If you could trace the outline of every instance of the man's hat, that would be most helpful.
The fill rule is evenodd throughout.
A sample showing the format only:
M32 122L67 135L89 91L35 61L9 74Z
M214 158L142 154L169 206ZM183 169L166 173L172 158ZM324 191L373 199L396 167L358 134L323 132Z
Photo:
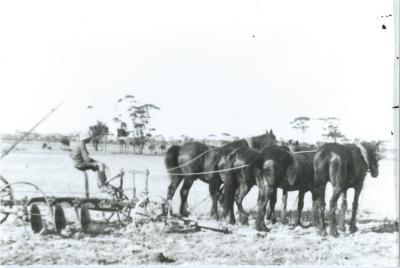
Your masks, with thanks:
M84 132L80 134L80 140L87 140L92 138L92 134L89 132Z

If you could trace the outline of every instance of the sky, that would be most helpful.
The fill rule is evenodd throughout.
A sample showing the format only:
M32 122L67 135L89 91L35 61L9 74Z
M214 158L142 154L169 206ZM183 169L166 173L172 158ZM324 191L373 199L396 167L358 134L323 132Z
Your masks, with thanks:
M299 116L318 117L334 116L341 119L340 129L349 138L378 139L391 139L390 132L393 128L393 17L381 17L392 13L392 1L384 0L322 1L318 0L266 1L255 0L237 1L182 1L148 1L0 1L0 132L5 133L28 130L55 106L64 100L64 104L35 130L40 133L84 131L98 120L105 122L114 131L117 125L111 121L118 113L117 99L127 94L133 94L139 102L156 104L161 110L152 112L151 126L166 137L179 137L183 135L199 138L212 134L219 135L224 132L241 137L261 134L272 128L278 138L295 139L310 141L321 139L321 125L314 120L306 133L291 128L290 121Z

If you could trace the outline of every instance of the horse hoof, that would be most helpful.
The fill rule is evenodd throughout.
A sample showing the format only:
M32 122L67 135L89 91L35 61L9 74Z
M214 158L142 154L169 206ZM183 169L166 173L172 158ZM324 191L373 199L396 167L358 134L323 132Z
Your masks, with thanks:
M260 232L269 232L269 229L264 225L260 225L262 226L256 226L256 230Z
M338 237L339 235L338 231L335 229L331 229L329 235L330 233L330 236L334 237Z
M351 226L350 229L350 233L353 233L357 232L358 228L355 226Z
M318 234L323 237L327 236L327 234L326 230L320 230L319 229Z
M219 219L217 215L215 214L211 214L210 217L211 221L212 220L218 221Z
M305 228L305 226L300 222L296 222L295 227L300 226L298 227Z
M180 214L182 217L188 217L189 215L190 214L186 211L181 211Z
M239 221L241 225L248 225L249 223L248 222L248 218L241 218Z
M346 230L346 228L344 224L343 225L339 225L338 229L342 232L345 232Z

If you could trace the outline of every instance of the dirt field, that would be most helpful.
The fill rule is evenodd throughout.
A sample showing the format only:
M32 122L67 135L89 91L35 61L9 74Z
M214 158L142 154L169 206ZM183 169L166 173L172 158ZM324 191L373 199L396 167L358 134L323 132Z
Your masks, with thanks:
M393 160L387 159L381 162L380 175L377 179L367 178L360 201L359 230L356 234L341 233L339 238L321 237L316 234L316 229L285 226L280 224L268 225L272 230L268 233L259 233L254 230L254 218L250 219L249 226L229 226L233 234L223 234L205 230L191 233L168 233L166 227L156 230L151 227L141 233L135 232L131 225L121 229L108 226L100 226L89 235L70 229L61 236L53 234L41 235L28 234L23 226L14 226L12 218L0 226L0 261L2 265L18 264L22 265L37 264L158 264L162 263L181 264L251 264L268 265L286 264L315 265L319 264L342 265L394 266L398 264L398 227L395 210ZM43 153L38 150L33 152L21 151L8 155L2 163L1 174L11 182L20 181L28 181L34 183L51 195L83 196L83 175L72 168L70 160L66 154L61 152ZM110 167L110 174L114 174L122 167L126 169L150 169L150 191L155 194L165 195L168 182L164 169L162 157L106 154L100 154L94 157L107 163ZM210 204L210 199L200 203L208 194L207 186L201 182L195 182L188 199L193 218L199 219L202 224L217 227L224 224L208 220L207 215ZM245 208L253 211L258 190L254 188L244 202ZM296 194L290 193L287 208L295 206ZM90 187L94 197L98 195L92 173ZM137 182L138 190L144 189L144 181L138 175ZM305 202L305 209L309 209L312 204L308 193ZM173 204L176 211L179 201L179 193L177 193ZM131 180L127 176L126 187L131 187ZM353 198L349 195L349 208ZM328 188L327 197L331 194ZM277 208L281 207L278 200Z

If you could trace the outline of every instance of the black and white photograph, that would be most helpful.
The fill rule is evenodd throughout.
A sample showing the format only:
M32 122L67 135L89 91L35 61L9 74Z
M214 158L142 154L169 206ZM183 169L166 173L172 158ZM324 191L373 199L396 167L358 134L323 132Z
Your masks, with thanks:
M146 1L72 0L0 1L0 266L59 265L166 266L328 266L395 267L399 266L399 0L285 0L281 1L259 0L150 0Z

